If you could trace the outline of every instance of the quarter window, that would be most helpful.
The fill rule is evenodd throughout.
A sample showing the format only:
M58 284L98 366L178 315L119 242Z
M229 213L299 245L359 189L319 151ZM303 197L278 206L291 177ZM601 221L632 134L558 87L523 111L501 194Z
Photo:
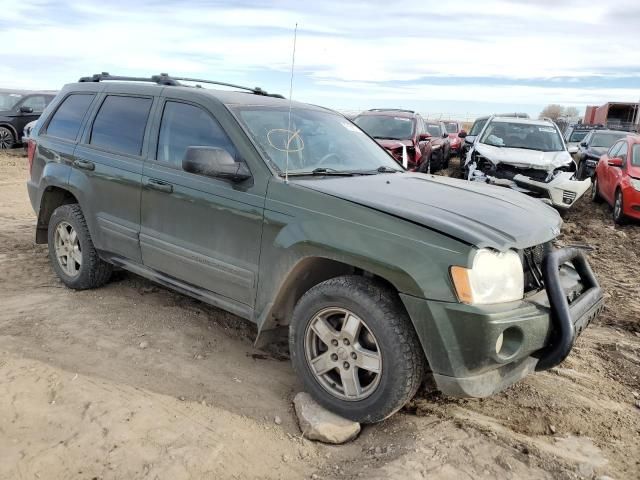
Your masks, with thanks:
M75 140L77 136L84 117L89 107L95 96L94 94L71 94L62 102L52 117L47 127L46 134L60 138L70 140Z
M187 148L193 146L207 146L223 148L235 158L236 151L232 143L216 120L202 108L193 105L172 101L167 101L163 112L159 137L157 155L157 160L177 168L182 168L182 161Z
M150 98L109 95L104 100L95 118L89 143L115 152L139 156L141 154L145 130L152 102Z

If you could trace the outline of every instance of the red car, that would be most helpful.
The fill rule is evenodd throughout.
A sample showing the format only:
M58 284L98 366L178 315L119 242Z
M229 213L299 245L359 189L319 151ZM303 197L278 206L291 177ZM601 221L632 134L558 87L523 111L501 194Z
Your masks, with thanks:
M458 122L454 121L443 121L448 134L450 141L450 149L451 155L459 155L461 151L463 139L459 135L460 132L463 131L462 124Z
M627 218L640 219L640 135L630 135L615 143L606 154L602 155L596 168L592 189L592 200L596 202L604 200L613 206L613 218L616 224L623 224Z
M435 171L446 166L446 159L441 158L444 150L443 137L447 137L438 126L436 136L432 134L429 122L425 121L419 114L409 110L393 109L373 109L363 112L354 118L353 122L373 138L392 155L395 160L409 170L428 171Z

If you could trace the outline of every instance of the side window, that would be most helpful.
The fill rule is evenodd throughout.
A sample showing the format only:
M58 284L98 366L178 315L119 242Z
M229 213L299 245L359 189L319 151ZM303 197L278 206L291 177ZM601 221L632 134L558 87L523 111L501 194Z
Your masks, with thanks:
M32 108L34 113L41 113L45 108L47 103L44 96L38 95L35 96L31 96L24 100L20 107L28 107Z
M139 156L141 153L145 130L152 102L151 98L134 97L109 95L104 100L95 118L89 143L115 152Z
M68 140L75 140L81 126L84 117L89 107L95 96L94 94L70 94L58 107L48 124L45 134Z
M619 141L614 144L610 149L607 154L610 158L615 158L619 153L624 142Z
M237 157L235 148L218 123L210 114L203 109L193 105L171 101L166 101L162 117L158 143L157 160L177 168L182 168L182 161L187 148L191 146L208 146L224 148L235 158Z
M626 164L628 153L628 146L626 141L623 141L620 148L618 151L616 156L622 159L623 164L623 168Z

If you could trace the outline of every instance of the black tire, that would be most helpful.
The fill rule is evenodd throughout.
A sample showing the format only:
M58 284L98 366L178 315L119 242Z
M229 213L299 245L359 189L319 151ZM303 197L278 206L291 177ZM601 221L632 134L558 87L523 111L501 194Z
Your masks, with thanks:
M51 216L48 227L48 235L49 257L54 270L58 276L67 287L79 290L95 288L102 286L109 280L113 269L111 264L101 259L92 242L82 210L78 204L69 204L58 207ZM76 234L79 254L82 262L75 265L78 269L77 274L71 275L67 272L58 257L56 250L56 230L61 224L70 226ZM69 262L68 255L65 262Z
M626 222L626 217L623 212L624 208L623 197L622 193L620 189L617 189L615 195L614 200L613 211L612 215L614 222L618 225L624 225Z
M576 175L576 179L580 181L581 181L587 178L586 171L586 161L581 161L577 169Z
M414 396L420 385L425 371L425 357L409 317L396 293L381 283L359 276L342 276L325 281L310 289L299 301L294 310L289 332L290 352L293 366L308 393L326 408L344 417L358 422L371 423L382 421L400 409ZM372 334L376 349L380 356L380 371L377 382L365 398L344 399L329 391L313 371L307 355L310 324L317 319L318 314L333 308L344 309L363 320L365 328L358 331ZM337 375L343 367L337 366L328 373ZM345 354L337 363L350 358ZM354 375L360 375L360 368ZM362 373L367 374L366 368Z
M13 133L9 128L5 127L0 127L0 150L9 149L13 148L16 144L16 140Z
M593 179L591 189L591 198L592 202L596 203L600 203L602 202L602 198L600 194L598 185L598 181L596 176L594 176Z
M429 165L431 161L432 157L431 153L419 166L418 168L418 172L426 174L429 168Z

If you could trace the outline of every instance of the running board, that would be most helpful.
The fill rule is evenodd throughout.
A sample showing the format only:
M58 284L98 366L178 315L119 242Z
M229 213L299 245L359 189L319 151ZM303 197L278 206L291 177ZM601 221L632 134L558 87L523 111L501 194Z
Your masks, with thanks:
M131 261L125 258L118 256L106 254L103 258L105 258L116 266L148 279L152 281L216 307L248 320L253 321L253 309L249 306L213 292L182 281L158 271Z

